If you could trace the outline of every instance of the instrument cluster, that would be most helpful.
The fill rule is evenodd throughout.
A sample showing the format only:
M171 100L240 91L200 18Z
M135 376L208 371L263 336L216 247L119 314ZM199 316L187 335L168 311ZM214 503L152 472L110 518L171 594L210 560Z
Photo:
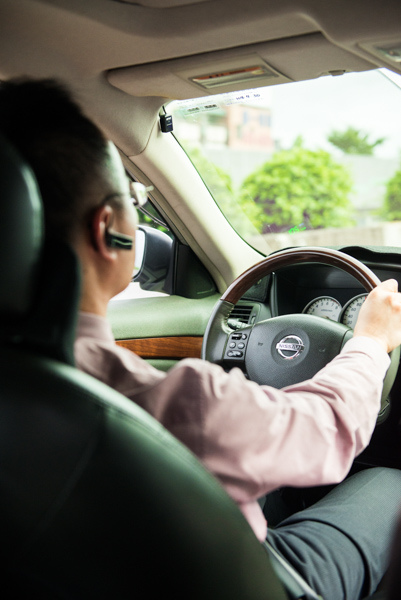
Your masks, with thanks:
M321 296L314 299L306 305L302 312L308 314L325 318L340 322L348 326L353 329L356 323L360 309L368 294L364 293L351 298L343 307L338 300L330 296Z

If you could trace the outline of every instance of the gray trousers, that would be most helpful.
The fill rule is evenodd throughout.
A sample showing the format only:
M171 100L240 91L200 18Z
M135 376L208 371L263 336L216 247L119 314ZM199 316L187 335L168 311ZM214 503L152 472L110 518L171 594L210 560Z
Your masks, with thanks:
M267 541L306 581L312 589L326 600L356 600L365 598L375 591L388 566L390 548L401 507L401 470L382 468L370 468L349 477L313 505L286 518L275 527L268 530Z

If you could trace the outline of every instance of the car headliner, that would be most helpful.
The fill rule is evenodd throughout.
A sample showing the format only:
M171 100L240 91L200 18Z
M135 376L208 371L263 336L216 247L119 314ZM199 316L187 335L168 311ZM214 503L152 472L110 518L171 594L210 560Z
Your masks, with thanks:
M208 93L179 73L187 71L195 73L212 71L228 62L233 65L245 55L256 56L282 74L286 81L314 78L330 71L360 70L382 66L399 69L401 64L385 58L374 48L401 45L401 5L395 0L386 0L375 3L362 0L327 2L312 0L269 0L205 0L193 2L182 0L129 0L124 2L112 0L0 0L0 78L18 75L49 76L56 74L70 83L91 109L95 108L101 121L110 121L110 125L115 132L119 121L126 122L123 116L133 108L125 94L118 93L118 89L144 98L136 102L137 110L156 113L164 98L195 97ZM131 155L139 153L149 137L149 119L143 119L143 131L137 124L134 135L124 136L124 149Z

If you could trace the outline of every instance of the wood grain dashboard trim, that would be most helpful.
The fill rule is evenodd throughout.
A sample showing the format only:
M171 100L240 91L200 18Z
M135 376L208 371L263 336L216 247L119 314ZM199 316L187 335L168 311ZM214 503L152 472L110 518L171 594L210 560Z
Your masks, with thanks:
M172 336L170 337L116 340L117 345L127 348L141 357L146 359L147 358L179 359L186 358L200 358L203 337L199 336Z

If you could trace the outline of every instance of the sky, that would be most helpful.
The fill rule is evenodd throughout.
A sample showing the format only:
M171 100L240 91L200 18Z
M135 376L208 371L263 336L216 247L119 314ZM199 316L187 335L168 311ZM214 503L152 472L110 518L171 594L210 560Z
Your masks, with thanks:
M375 149L375 156L383 158L401 158L401 88L378 71L370 71L356 74L348 74L336 77L324 77L309 81L268 88L268 102L272 109L272 127L274 139L279 139L282 147L291 147L296 132L304 138L305 146L309 148L323 147L333 152L333 146L327 142L327 137L332 130L344 131L351 126L369 135L369 142L385 136L386 141ZM398 81L401 87L401 76L394 76Z

